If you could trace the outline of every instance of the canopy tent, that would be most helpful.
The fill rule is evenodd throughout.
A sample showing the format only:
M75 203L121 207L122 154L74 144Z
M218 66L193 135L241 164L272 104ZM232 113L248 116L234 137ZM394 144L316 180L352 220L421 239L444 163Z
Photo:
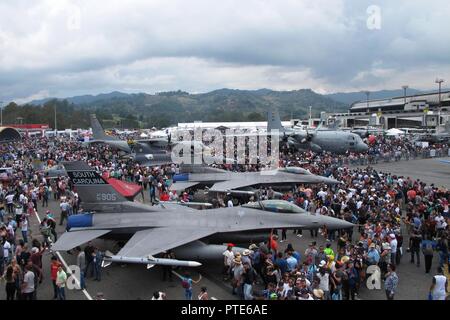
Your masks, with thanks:
M385 136L395 136L404 135L405 133L404 131L394 128L387 130L385 134L387 135Z
M1 142L12 141L17 141L21 140L21 136L19 132L15 128L9 127L0 127L0 140Z

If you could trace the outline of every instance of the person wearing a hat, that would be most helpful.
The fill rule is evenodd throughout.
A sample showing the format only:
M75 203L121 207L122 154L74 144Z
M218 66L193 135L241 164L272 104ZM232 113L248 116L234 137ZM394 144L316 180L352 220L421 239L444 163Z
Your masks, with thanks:
M224 281L227 281L229 276L230 276L231 268L233 260L235 257L235 255L233 251L234 244L228 242L226 250L223 252L224 260L224 270L223 268Z
M313 292L313 296L314 300L323 300L324 296L324 294L323 290L319 289L314 289Z
M251 266L252 264L250 256L252 252L251 250L247 249L245 249L242 253L242 255L241 260L243 264L247 263Z
M232 281L232 288L233 286L232 293L233 295L237 294L242 297L243 296L242 287L242 276L244 272L244 269L240 253L236 253L234 260L233 258L232 268L232 272L233 276Z
M261 253L261 249L256 244L252 244L249 246L249 250L251 250L250 258L252 262L252 266L258 274L261 274L262 262L263 262L261 257L262 257Z
M377 265L380 260L380 255L376 247L375 243L371 243L369 247L369 249L366 255L366 260L368 265Z
M387 272L387 267L391 262L391 247L388 242L383 242L381 246L380 262L379 265L382 272L385 273Z
M390 262L391 264L395 265L397 260L397 254L398 242L394 233L392 233L389 235L390 239L390 249L391 247L390 256L391 254Z
M324 300L329 300L330 296L330 285L329 287L330 280L330 272L328 268L327 269L327 265L326 261L322 260L319 265L319 272L316 273L316 277L320 280L319 287L319 289L323 290L324 294Z

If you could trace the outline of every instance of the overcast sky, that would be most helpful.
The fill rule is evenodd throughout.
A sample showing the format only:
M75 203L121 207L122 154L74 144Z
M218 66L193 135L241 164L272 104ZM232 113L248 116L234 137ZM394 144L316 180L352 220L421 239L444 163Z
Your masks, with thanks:
M418 1L410 0L351 1L337 0L139 0L132 1L114 0L101 1L66 0L16 0L0 2L0 101L6 102L13 99L19 102L51 96L64 97L82 94L94 94L114 91L151 93L179 89L194 93L222 88L291 90L309 88L321 93L359 90L396 89L405 84L422 89L436 88L434 81L438 76L450 82L450 6L447 0Z

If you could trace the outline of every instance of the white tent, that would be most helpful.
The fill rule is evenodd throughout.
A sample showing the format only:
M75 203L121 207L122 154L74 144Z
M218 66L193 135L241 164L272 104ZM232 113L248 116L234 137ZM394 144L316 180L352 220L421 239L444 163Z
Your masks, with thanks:
M404 135L405 133L404 131L394 128L387 130L385 134L387 135L385 136L395 136Z
M140 137L143 138L148 138L148 135L147 134L143 132L143 133L140 134Z

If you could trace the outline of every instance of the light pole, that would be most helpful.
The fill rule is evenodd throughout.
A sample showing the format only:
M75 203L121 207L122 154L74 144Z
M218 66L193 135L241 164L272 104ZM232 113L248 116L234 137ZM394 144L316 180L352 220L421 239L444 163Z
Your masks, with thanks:
M309 106L309 126L312 126L312 106Z
M0 126L3 126L3 101L0 101Z
M56 107L56 103L55 101L54 112L54 125L55 133L55 137L57 137L57 118Z
M434 81L439 85L439 99L438 116L438 129L440 126L440 115L442 106L441 103L441 87L442 83L446 80L438 78Z
M369 103L370 91L366 91L364 92L366 95L366 101L367 109L368 111L366 112L369 112Z
M406 90L410 87L407 85L403 85L402 88L404 91L404 103L406 106Z

